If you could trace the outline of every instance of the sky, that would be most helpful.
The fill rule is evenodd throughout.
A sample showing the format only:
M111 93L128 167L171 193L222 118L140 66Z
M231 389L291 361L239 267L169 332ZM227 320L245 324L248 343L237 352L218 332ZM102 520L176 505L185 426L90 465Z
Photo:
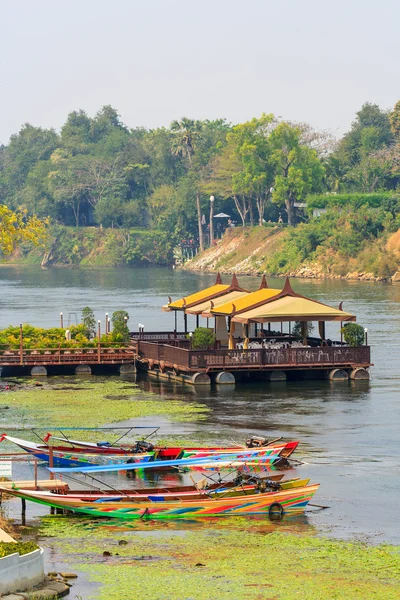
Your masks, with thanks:
M26 123L59 130L70 111L84 109L91 117L106 103L116 108L126 126L151 128L169 125L171 121L185 116L200 119L226 118L231 123L242 122L266 112L293 121L305 121L319 129L328 129L338 136L348 130L357 110L368 100L388 110L400 99L400 0L0 0L0 143L4 143Z

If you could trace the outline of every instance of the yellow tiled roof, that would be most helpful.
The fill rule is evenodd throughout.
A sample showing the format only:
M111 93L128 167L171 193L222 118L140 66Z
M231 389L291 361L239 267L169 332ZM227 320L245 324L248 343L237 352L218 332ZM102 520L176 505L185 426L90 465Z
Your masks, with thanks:
M356 317L351 314L318 302L305 298L288 295L272 301L262 306L241 313L233 317L233 321L247 323L251 321L266 322L293 321L299 320L304 321L355 321Z
M218 306L214 302L214 308L210 310L210 316L219 315L223 315L230 316L232 313L235 308L235 312L239 312L251 307L265 300L269 300L271 297L275 296L281 292L281 290L270 288L265 288L250 293L233 302L225 295L226 301Z
M215 308L221 305L225 305L226 302L238 301L251 294L247 292L239 291L232 291L211 300L212 301L208 300L192 306L184 311L188 314L200 314L204 311L210 313L211 303L212 302ZM215 316L212 313L211 316Z
M226 290L230 287L230 285L222 284L217 284L210 287L175 301L165 305L162 307L164 311L181 310L194 304L196 304L206 300L208 298L216 297Z

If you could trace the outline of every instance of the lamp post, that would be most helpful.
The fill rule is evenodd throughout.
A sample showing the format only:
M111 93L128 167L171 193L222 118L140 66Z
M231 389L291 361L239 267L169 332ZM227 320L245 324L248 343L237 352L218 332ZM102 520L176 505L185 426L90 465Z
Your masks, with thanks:
M109 333L108 328L109 321L109 317L108 313L105 313L105 331L106 335Z
M212 194L210 197L210 247L212 247L213 243L214 233L213 226L213 222L214 204L215 198Z
M101 322L102 321L98 320L98 345L97 343L98 349L98 363L100 363L101 359L101 347L100 343L101 335Z
M365 345L368 346L368 329L366 328L364 329L365 337Z
M64 326L63 317L63 312L60 312L60 326L63 330Z
M193 333L191 332L187 335L189 335L190 347L191 350L192 348L192 341Z

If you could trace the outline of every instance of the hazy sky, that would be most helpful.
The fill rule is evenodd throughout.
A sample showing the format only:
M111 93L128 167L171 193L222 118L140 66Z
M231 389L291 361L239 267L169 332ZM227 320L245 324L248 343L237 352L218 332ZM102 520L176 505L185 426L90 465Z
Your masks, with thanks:
M157 127L181 117L208 118L226 117L230 122L240 122L269 111L290 120L307 121L319 128L328 128L337 133L345 131L364 102L371 101L389 109L400 97L400 0L0 0L0 139L3 143L26 122L39 126L60 128L70 110L85 109L91 117L105 103L117 108L127 126Z

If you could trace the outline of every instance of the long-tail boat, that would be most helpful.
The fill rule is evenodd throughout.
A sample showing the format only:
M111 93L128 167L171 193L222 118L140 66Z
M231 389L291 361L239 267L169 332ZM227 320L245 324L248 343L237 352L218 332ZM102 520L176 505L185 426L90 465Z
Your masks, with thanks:
M204 496L213 497L235 495L260 493L270 491L286 490L305 486L309 484L310 479L295 478L280 482L281 475L264 478L250 478L247 482L240 477L230 481L215 483L203 488L198 485L184 486L179 486L168 489L164 488L139 488L122 491L115 490L111 491L103 490L69 490L62 494L45 490L35 490L36 494L44 498L60 499L74 499L89 502L121 501L149 499L155 500L175 500L200 498ZM14 482L11 490L28 491L18 487L18 482Z
M263 467L263 469L270 467L286 467L288 463L287 459L282 458L277 450L266 448L261 451L254 452L250 449L230 454L226 453L209 455L198 458L192 457L181 459L169 460L129 461L117 464L104 464L87 466L59 467L49 467L50 471L56 473L66 473L77 472L84 473L128 471L142 469L162 470L171 468L181 470L213 470L230 469L246 465L252 467Z
M129 520L141 518L162 519L232 516L240 516L275 513L286 514L303 512L320 485L315 484L283 490L262 493L210 498L206 496L199 498L179 500L167 500L156 497L149 496L143 499L128 500L86 501L60 496L54 499L51 495L45 496L39 492L31 492L13 489L6 491L17 497L59 509L97 517L115 518Z
M156 460L170 460L193 457L203 457L224 454L234 454L250 451L254 454L265 455L266 451L278 454L283 458L287 458L295 451L299 441L266 443L262 445L254 446L250 443L242 447L211 448L207 447L181 448L161 448L145 442L137 442L129 452L127 448L98 445L93 443L68 440L70 444L82 444L77 447L70 447L63 445L50 446L48 442L50 434L44 437L44 443L37 443L10 436L4 433L0 437L0 442L6 440L15 444L25 451L44 461L49 462L52 453L53 465L69 467L76 466L89 466L95 464L104 464L132 462L144 462Z

